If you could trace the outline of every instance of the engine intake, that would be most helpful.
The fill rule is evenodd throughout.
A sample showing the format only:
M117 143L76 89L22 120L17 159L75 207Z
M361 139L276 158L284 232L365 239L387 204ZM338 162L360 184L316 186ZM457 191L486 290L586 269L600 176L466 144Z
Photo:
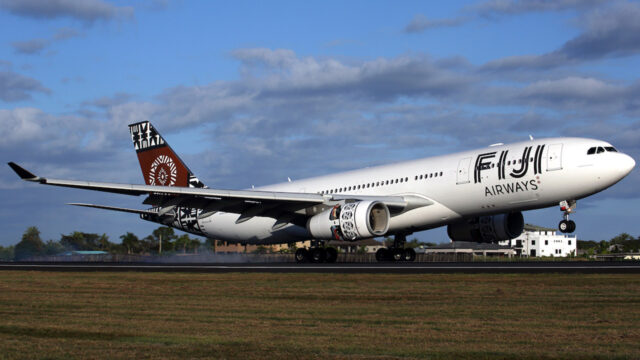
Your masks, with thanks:
M448 226L447 231L449 238L454 241L475 242L489 243L512 239L522 234L524 227L524 219L521 212L513 212L513 213L493 215L474 218L453 224Z
M308 220L307 227L312 236L317 239L330 240L345 240L350 241L384 235L387 231L389 226L390 213L387 207L384 203L377 201L359 201L357 202L337 204L331 209L327 210L312 217Z

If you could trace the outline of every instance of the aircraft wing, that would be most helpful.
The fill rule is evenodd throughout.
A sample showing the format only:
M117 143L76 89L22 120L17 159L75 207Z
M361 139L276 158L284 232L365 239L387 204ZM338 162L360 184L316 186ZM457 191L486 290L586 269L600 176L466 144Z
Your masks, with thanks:
M281 192L252 190L224 190L218 189L159 186L52 179L38 176L10 161L9 166L24 180L42 184L99 191L138 196L147 195L144 203L155 207L166 208L177 206L194 208L202 210L202 217L220 211L242 214L238 221L247 220L255 216L264 216L278 218L287 213L308 216L323 210L327 206L331 206L341 201L350 200L374 200L382 202L389 207L392 213L398 213L418 207L432 205L432 201L416 196L366 196L342 194L324 195L312 193Z

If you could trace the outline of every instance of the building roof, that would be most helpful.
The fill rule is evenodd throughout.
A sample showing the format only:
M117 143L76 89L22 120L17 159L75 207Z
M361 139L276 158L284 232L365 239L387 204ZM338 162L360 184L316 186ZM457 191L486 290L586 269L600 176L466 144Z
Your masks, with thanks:
M524 227L524 231L535 231L539 232L544 231L551 231L555 232L557 230L554 228L548 228L536 225L530 224L525 224Z
M101 255L108 254L108 252L104 251L97 251L77 250L73 250L65 253L63 254L66 255Z

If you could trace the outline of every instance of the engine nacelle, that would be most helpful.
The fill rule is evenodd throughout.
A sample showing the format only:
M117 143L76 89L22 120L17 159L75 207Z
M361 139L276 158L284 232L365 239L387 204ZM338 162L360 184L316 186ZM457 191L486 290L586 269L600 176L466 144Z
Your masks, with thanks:
M387 231L389 226L390 213L387 206L383 203L378 201L360 201L356 202L337 204L333 208L313 216L308 220L307 227L309 231L315 239L330 240L345 240L350 241L384 235Z
M516 212L512 213L479 217L449 225L447 229L448 235L453 241L478 242L487 243L513 239L521 234L524 228L524 219L521 212Z

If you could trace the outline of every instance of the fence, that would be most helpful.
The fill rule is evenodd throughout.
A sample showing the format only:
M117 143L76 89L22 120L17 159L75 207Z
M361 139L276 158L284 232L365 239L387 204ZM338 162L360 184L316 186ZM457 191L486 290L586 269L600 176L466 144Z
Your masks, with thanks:
M100 262L123 263L179 263L183 264L194 263L288 263L295 262L293 254L267 254L235 253L204 253L206 254L168 255L164 256L150 255L106 254L92 255L73 255L39 256L27 259L28 261L41 262ZM469 253L453 253L439 254L417 254L415 262L454 262L473 261L473 255ZM376 263L375 254L371 253L358 254L354 253L338 253L337 263Z
M472 253L432 253L430 254L416 254L415 262L464 262L473 261L474 258ZM369 253L364 254L342 253L338 255L337 262L352 263L376 263L375 254Z

